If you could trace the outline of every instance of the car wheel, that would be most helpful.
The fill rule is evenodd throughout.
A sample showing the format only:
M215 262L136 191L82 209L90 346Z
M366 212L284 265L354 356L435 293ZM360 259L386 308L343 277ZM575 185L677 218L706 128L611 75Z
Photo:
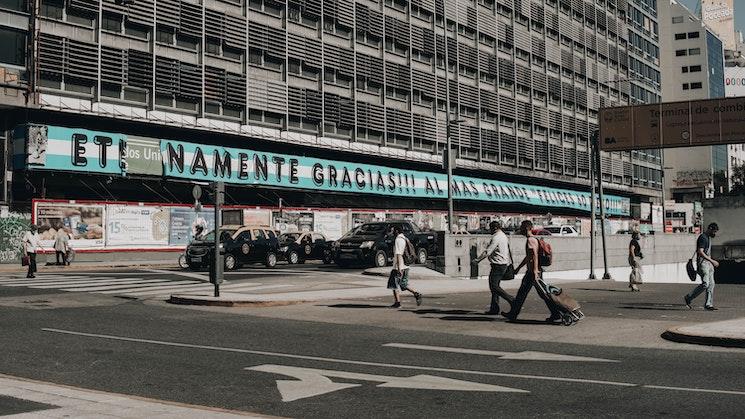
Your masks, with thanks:
M226 254L224 260L224 267L226 271L231 271L237 268L236 257L231 254Z
M380 250L375 253L374 263L376 267L383 267L387 266L388 261L386 252L384 250Z
M180 268L184 269L189 268L189 264L188 266L186 255L183 253L179 255L178 262Z
M424 264L427 262L428 258L428 252L426 248L420 248L417 252L417 263L420 264Z
M323 263L326 264L331 264L333 261L333 257L331 253L332 252L325 252L323 258Z
M266 267L273 268L276 266L277 261L277 257L275 253L273 252L269 252L266 257L265 262Z
M295 264L299 263L299 256L298 252L293 250L288 255L287 259L289 264Z

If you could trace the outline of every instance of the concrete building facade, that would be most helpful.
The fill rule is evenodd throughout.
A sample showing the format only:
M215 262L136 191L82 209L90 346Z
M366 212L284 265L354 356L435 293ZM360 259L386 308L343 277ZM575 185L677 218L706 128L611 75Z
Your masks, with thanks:
M27 123L120 133L133 137L184 139L201 144L254 148L306 156L333 155L336 159L426 170L439 170L446 141L446 109L457 122L450 126L458 174L587 191L590 180L589 140L598 125L599 108L660 100L660 54L656 2L649 0L286 0L1 0L0 9L0 73L3 84L4 129ZM92 172L74 176L38 171L26 161L11 167L10 134L2 144L7 170L5 202L29 203L32 198L76 197L74 192L61 193L53 185L69 185L83 197L90 194L79 182L105 180L108 199L128 199L127 187L109 174ZM602 153L603 176L608 192L629 198L632 203L659 201L662 181L660 152L636 151L632 153ZM163 194L139 190L150 199L183 199L183 193ZM332 195L324 205L356 205L350 199ZM297 204L312 205L318 197L309 191ZM256 193L239 203L263 199Z

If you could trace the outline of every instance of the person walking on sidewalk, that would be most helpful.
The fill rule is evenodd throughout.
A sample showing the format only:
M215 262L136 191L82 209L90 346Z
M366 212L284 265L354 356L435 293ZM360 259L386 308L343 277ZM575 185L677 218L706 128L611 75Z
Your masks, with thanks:
M640 234L636 231L632 233L632 238L629 245L629 251L628 260L631 268L631 272L629 278L629 287L632 292L639 292L638 284L642 284L642 272L641 259L643 259L643 255L641 251L640 241Z
M514 276L514 270L512 263L511 251L509 247L509 242L508 238L501 228L501 223L497 221L492 221L489 225L490 231L492 235L490 242L486 250L471 263L477 264L483 259L488 258L491 266L489 276L489 286L491 293L491 302L489 311L484 312L488 315L497 315L500 313L499 302L500 297L506 300L511 306L515 298L501 288L500 283L510 267L512 277L507 278L511 280Z
M55 239L54 245L54 249L56 254L56 265L67 265L67 254L69 250L69 236L67 232L64 228L60 228L57 232Z
M23 245L23 255L28 257L28 267L27 278L35 278L35 272L37 272L36 257L36 253L40 246L40 237L38 233L38 229L36 225L31 225L29 230L24 235L22 239Z
M390 274L387 288L393 290L394 302L391 308L398 308L401 306L400 299L400 292L405 291L411 292L415 297L417 306L421 305L422 299L422 294L409 287L408 283L409 279L409 268L406 263L412 263L415 257L414 247L408 239L403 233L400 224L393 227L393 235L395 236L394 251L393 268Z
M540 245L538 241L533 235L533 222L526 220L521 223L519 232L527 238L525 248L526 255L522 261L515 270L516 274L525 265L527 270L523 278L519 289L512 304L512 309L508 312L502 312L501 314L510 321L515 321L527 297L527 295L531 287L535 287L538 294L544 301L550 311L550 316L545 320L548 322L553 322L562 318L553 303L547 299L543 292L539 288L540 286L536 280L541 277L541 271L538 254Z
M684 297L685 305L692 310L691 302L705 290L706 296L705 309L712 311L717 310L713 302L713 293L715 285L714 278L714 270L720 265L717 261L711 258L711 242L718 232L719 228L715 222L708 225L707 231L699 236L696 243L697 265L697 273L702 277L702 283L697 286L693 291Z

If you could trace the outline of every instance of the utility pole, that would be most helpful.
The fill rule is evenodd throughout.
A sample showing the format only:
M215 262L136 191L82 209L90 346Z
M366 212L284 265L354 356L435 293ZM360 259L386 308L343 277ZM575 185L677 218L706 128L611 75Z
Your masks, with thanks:
M448 232L453 234L454 219L454 215L452 189L452 175L451 140L450 105L450 90L448 49L447 21L443 12L444 58L444 63L446 79L446 90L445 94L446 98L446 147L444 155L444 163L446 167L447 179L448 223Z
M211 272L212 276L211 281L214 285L214 297L220 297L219 287L223 280L223 260L222 247L220 241L220 228L222 223L221 210L224 200L224 182L214 182L213 186L214 194L214 210L215 228L214 245L215 247L213 265Z
M608 270L607 247L606 243L605 222L605 208L603 194L603 188L601 154L599 143L599 132L595 131L592 138L592 146L595 152L595 158L596 176L598 184L598 192L600 204L600 220L602 244L604 268L603 280L608 280L612 278Z
M590 273L588 279L593 280L597 279L595 273L594 263L595 261L595 246L596 233L595 229L596 217L596 193L595 164L594 166L595 158L595 149L594 145L591 145L590 154L591 168L590 172L591 180L591 211L590 244Z

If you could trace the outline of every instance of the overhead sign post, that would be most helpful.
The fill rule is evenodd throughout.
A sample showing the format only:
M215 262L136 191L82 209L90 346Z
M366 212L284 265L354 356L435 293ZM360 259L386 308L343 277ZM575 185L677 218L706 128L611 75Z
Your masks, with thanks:
M214 247L215 245L214 257L211 271L212 277L210 278L214 285L214 297L219 297L219 287L223 280L223 251L220 238L221 238L220 229L222 224L221 219L221 211L224 200L224 182L214 182L214 216L215 220L214 239Z

